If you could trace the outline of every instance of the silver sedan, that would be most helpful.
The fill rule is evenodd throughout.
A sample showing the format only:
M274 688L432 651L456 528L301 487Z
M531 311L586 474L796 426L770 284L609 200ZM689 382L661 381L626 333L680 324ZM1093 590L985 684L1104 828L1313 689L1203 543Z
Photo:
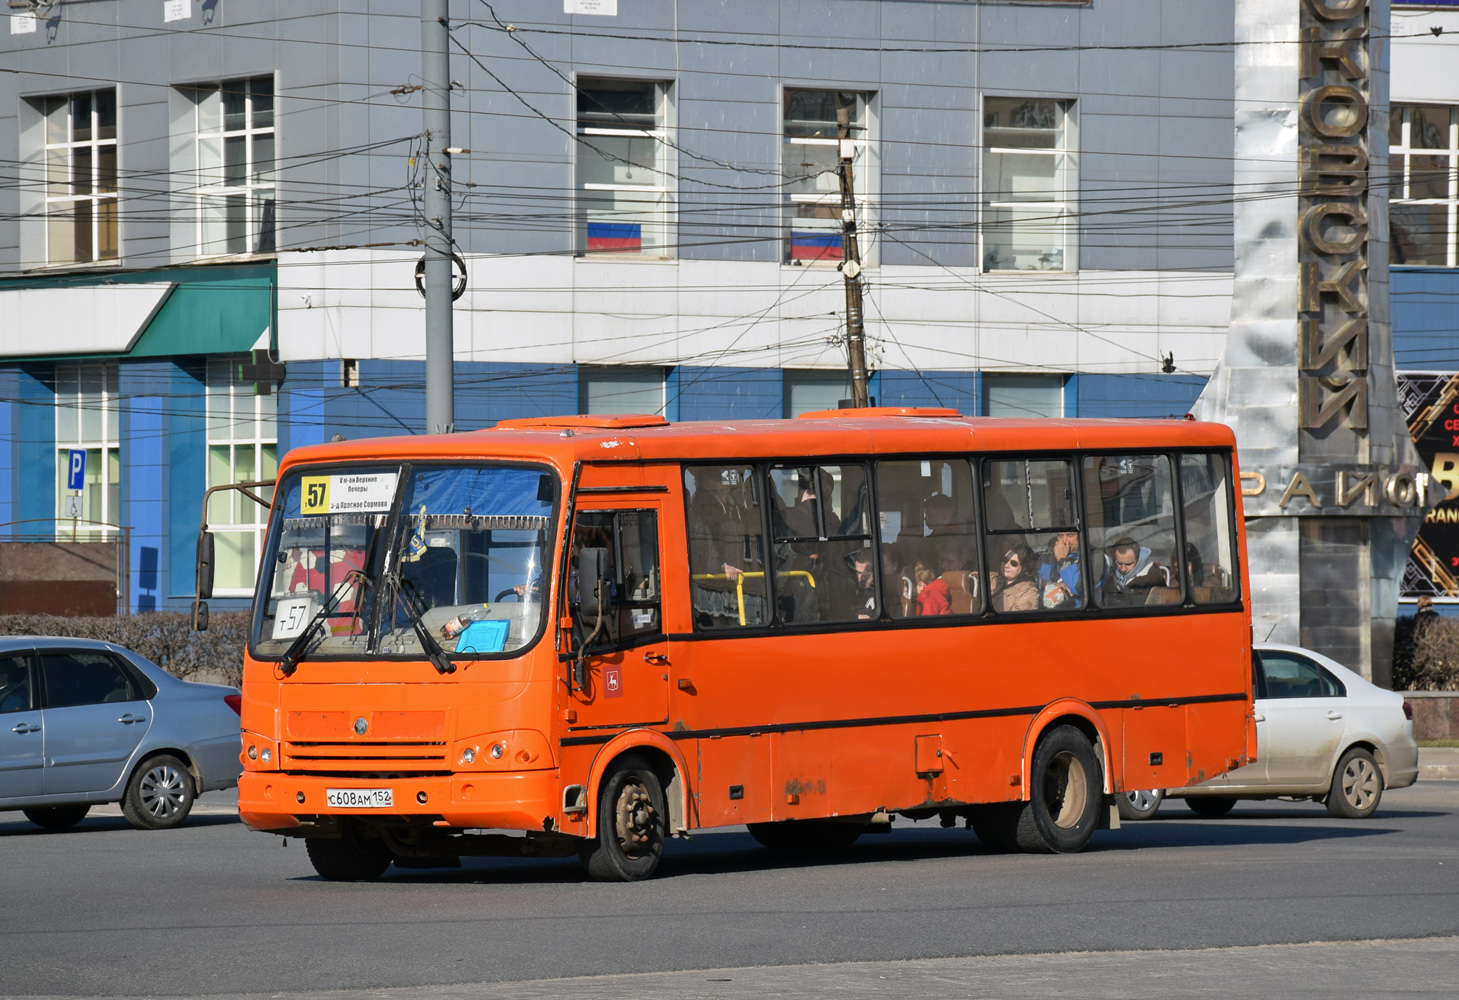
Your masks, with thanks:
M140 830L173 827L185 820L197 794L236 786L240 772L240 693L232 687L185 682L131 651L105 642L47 637L0 637L0 810L21 809L30 820L47 829L65 829L81 821L92 805L120 801L125 817Z
M1324 802L1331 813L1341 818L1366 818L1377 808L1384 788L1404 788L1417 780L1418 764L1411 708L1400 694L1379 688L1322 654L1301 647L1270 643L1257 645L1255 717L1258 761L1196 786L1160 791L1132 791L1118 797L1121 815L1128 820L1151 817L1164 797L1181 797L1201 817L1217 817L1229 811L1239 799L1303 798Z

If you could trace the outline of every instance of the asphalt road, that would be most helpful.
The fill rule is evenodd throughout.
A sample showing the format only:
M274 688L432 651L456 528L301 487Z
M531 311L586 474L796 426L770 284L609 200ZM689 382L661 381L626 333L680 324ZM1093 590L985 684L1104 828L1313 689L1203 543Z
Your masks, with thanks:
M14 813L0 814L0 992L9 995L269 995L301 998L328 990L369 997L648 996L1097 996L1244 995L1452 995L1459 980L1459 782L1427 782L1388 794L1380 811L1366 822L1338 821L1314 804L1249 803L1220 820L1199 820L1180 803L1167 803L1155 820L1097 834L1090 850L1075 856L990 856L970 833L898 822L895 833L867 837L841 858L811 864L779 858L737 830L670 844L656 879L632 885L588 883L575 861L480 859L458 871L396 872L375 884L326 883L315 878L301 844L246 830L231 817L226 799L207 795L188 825L169 832L133 832L114 808L96 812L71 833L43 833ZM1292 989L1271 989L1285 974Z

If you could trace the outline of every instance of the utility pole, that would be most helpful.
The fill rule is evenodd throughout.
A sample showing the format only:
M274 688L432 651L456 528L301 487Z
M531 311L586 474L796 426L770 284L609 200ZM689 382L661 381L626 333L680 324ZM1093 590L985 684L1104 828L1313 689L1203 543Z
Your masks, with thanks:
M839 267L843 275L846 295L846 317L848 361L853 408L864 408L869 406L863 315L862 290L859 279L861 264L857 236L856 211L852 167L855 145L851 140L850 109L844 106L837 109L839 172L843 230L843 259Z
M424 205L426 224L424 235L424 286L426 310L426 420L429 433L451 433L454 429L454 365L452 277L452 227L450 133L451 78L449 69L448 0L422 0L421 33L422 46L423 110L426 158Z

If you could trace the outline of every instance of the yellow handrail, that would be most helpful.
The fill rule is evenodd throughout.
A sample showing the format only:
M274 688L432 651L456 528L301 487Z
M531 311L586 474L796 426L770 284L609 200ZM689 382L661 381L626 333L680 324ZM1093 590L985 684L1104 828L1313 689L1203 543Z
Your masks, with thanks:
M737 579L736 591L739 622L742 626L747 625L743 601L744 578L762 578L766 575L764 571L742 571L737 574ZM809 571L777 571L776 578L787 577L804 577L814 590L816 584L814 577ZM728 574L692 574L691 580L729 580Z

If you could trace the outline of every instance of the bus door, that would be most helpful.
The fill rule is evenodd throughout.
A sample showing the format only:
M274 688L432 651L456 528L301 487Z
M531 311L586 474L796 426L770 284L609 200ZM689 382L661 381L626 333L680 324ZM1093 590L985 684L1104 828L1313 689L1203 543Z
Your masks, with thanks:
M669 651L663 623L660 527L663 521L660 499L626 495L611 501L581 498L575 515L569 556L567 598L571 633L569 667L571 707L577 717L568 727L577 731L662 724L667 721L669 696Z

